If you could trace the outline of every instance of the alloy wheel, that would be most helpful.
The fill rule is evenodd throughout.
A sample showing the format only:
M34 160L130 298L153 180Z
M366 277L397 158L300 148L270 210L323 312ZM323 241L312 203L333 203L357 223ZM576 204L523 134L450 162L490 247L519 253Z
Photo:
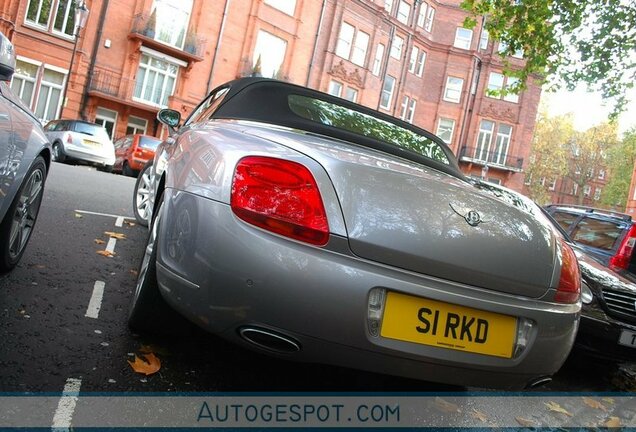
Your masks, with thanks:
M12 260L20 255L24 249L33 229L38 212L40 203L42 198L44 182L44 174L41 169L37 169L32 172L20 194L11 225L9 239L9 255Z

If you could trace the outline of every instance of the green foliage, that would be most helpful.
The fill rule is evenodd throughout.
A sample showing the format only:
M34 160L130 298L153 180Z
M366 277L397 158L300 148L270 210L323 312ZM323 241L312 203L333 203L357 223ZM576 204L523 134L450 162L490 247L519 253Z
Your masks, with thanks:
M603 191L601 202L607 206L616 206L624 210L626 205L635 162L636 162L636 128L625 133L622 142L613 149L608 155L607 160L610 177Z
M505 42L509 46L506 54L510 55L520 49L524 50L525 66L520 70L512 66L510 60L504 58L504 73L514 75L522 80L522 89L530 76L549 80L551 90L565 87L570 90L580 83L585 83L590 89L600 91L606 99L612 99L614 106L613 117L624 109L627 100L624 92L635 84L636 76L636 2L631 0L465 0L460 5L470 13L463 25L473 27L485 20L484 26L493 39Z

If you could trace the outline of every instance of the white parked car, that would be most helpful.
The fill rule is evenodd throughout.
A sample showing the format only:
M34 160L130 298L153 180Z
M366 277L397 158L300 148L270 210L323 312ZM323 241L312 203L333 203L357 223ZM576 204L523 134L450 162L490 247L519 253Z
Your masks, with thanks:
M80 120L53 120L46 125L44 129L47 137L52 144L53 148L53 159L59 162L63 162L70 159L77 160L81 160L95 165L106 171L110 172L115 161L115 155L114 146L108 135L107 131L100 125Z

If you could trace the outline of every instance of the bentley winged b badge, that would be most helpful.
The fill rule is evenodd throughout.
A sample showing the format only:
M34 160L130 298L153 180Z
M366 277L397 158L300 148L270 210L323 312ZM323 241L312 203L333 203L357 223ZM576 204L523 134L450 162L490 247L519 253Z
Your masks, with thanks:
M475 210L467 210L463 209L461 211L449 203L449 205L454 212L460 216L471 226L476 227L482 223L489 222L481 218L480 213Z

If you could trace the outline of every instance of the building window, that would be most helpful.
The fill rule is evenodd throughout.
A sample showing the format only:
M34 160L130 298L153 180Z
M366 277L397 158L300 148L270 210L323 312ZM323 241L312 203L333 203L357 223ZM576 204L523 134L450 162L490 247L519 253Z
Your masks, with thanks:
M450 76L447 79L447 80L443 98L446 101L455 103L459 103L461 98L461 92L462 94L464 79Z
M192 8L193 0L154 0L155 9L154 12L156 16L155 39L161 42L183 49L187 34L190 18Z
M517 78L511 77L506 78L502 73L491 72L489 78L486 96L492 98L502 99L509 102L518 103L519 95L513 93L509 93L502 97L501 94L496 94L504 89L515 86L519 81ZM494 94L491 92L497 92Z
M571 194L577 196L578 194L578 185L577 183L573 183Z
M98 107L96 113L95 123L99 124L105 128L111 140L115 139L114 138L114 132L116 128L117 112L100 107Z
M415 74L419 77L422 77L423 69L427 53L415 46L413 46L409 62L408 71Z
M393 5L393 0L384 0L384 8L386 12L390 14L392 13Z
M75 26L75 16L76 0L59 0L53 27L55 31L71 36L74 36Z
M409 96L404 96L402 104L401 109L400 119L409 123L413 123L414 114L416 106L416 100L408 97Z
M388 74L385 78L381 94L380 103L380 108L387 110L389 110L391 106L395 82L395 78L389 75Z
M382 44L378 44L376 51L375 58L373 64L372 71L373 75L379 76L381 71L382 64L385 48L386 47Z
M548 189L551 191L555 191L556 187L556 179L552 179L549 185Z
M355 64L360 66L364 66L365 62L367 49L369 40L369 35L362 31L358 31L356 35L355 40L353 47L353 51L351 55L351 62Z
M498 48L498 53L501 54L505 54L505 53L508 49L508 44L500 40ZM523 50L524 49L520 49L515 51L512 55L513 57L517 58L522 59L524 55Z
M591 186L589 185L585 185L583 189L583 193L585 197L589 197L591 193Z
M600 180L604 180L605 178L605 171L604 169L600 169L598 173L598 179Z
M152 56L148 54L142 54L138 70L134 94L134 99L150 103L151 104L164 107L168 105L168 98L173 94L177 76L178 66L170 62Z
M467 29L462 27L457 27L456 34L454 44L455 47L467 50L471 48L473 32L471 29Z
M15 72L12 79L11 86L13 93L19 97L28 107L32 107L34 91L36 84L37 74L39 66L17 59Z
M495 123L491 121L487 120L483 120L480 122L480 126L475 154L475 159L482 161L488 161L488 154L490 145L492 140L492 136L494 132Z
M51 0L29 0L26 16L26 21L34 24L48 28L49 19L51 12Z
M336 47L335 54L342 58L349 59L350 54L354 36L355 28L349 24L344 21L341 25L340 31Z
M296 4L296 0L265 0L264 3L269 5L291 16L294 16Z
M45 67L40 86L35 112L36 117L44 123L50 120L58 118L62 102L61 97L66 76L64 73L52 70Z
M402 22L404 24L408 24L410 13L411 8L410 4L403 0L400 0L398 7L397 16L398 21Z
M480 123L480 127L475 154L475 159L485 161L504 166L506 165L510 142L512 134L512 126L504 124L499 124L494 146L494 148L491 148L495 126L495 122L483 119Z
M424 27L425 31L430 32L431 32L435 14L435 10L433 7L429 6L427 16Z
M418 14L417 21L417 26L424 28L425 23L426 19L428 5L424 2L421 2Z
M56 33L73 37L75 30L75 11L77 4L77 0L29 0L25 18L26 23L42 27L49 31Z
M127 124L126 135L139 134L147 134L147 120L145 119L133 116L129 116Z
M282 68L286 53L287 41L262 30L259 30L253 56L253 64L255 68L258 64L260 59L260 73L263 77L272 78L282 76Z
M404 39L401 37L397 35L395 35L391 46L390 55L394 58L400 60L402 56L402 52L404 43Z
M600 200L602 192L602 188L596 188L595 191L594 196L594 200L596 201Z
M340 97L341 97L342 93L343 86L342 83L335 81L331 80L329 84L328 93L335 96Z
M479 47L480 50L487 50L489 41L489 32L484 28L482 28L481 33Z
M451 119L444 118L440 118L439 121L436 135L443 140L446 144L450 145L452 141L454 130L455 124L455 120Z
M345 91L344 98L345 99L355 103L356 102L357 102L358 95L358 91L356 89L349 87L347 87Z

